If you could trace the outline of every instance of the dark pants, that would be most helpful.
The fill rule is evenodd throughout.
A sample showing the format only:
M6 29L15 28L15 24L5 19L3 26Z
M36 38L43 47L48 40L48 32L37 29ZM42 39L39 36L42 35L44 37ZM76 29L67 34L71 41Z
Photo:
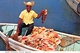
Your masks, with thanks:
M20 25L18 27L19 31L18 35L21 35L22 31L22 28L27 27L28 27L28 32L27 30L26 36L30 34L31 33L34 26L34 23L26 25L25 23L20 23Z

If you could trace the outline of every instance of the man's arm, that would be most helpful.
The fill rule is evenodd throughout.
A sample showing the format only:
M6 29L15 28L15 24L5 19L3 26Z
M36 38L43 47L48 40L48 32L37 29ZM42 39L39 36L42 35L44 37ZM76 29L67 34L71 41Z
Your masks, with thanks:
M41 14L38 14L37 18L39 18L44 14L44 10L43 10L39 13Z

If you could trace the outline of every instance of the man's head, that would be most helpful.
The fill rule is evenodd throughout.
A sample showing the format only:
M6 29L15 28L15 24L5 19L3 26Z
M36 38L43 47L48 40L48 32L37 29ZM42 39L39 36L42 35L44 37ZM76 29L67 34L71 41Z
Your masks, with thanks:
M26 6L27 11L30 12L31 9L34 4L33 0L32 2L24 2L24 3Z

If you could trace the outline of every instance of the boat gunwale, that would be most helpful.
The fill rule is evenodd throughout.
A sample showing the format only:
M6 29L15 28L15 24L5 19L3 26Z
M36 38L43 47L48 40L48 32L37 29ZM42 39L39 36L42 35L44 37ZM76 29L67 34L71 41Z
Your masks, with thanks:
M16 26L19 24L11 23L0 23L0 25L7 25L14 26L12 25Z

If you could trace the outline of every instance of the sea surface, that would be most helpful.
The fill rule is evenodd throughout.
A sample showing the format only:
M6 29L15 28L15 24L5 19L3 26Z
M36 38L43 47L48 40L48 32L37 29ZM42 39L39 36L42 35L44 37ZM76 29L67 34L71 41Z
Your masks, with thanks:
M43 26L49 28L53 28L53 29L58 31L67 33L72 34L74 34L80 36L80 16L77 15L68 5L65 0L32 0L35 1L35 5L31 8L34 10L38 13L40 13L42 9L47 9L48 10L48 14L44 24L41 23L41 18L37 19L34 19L34 24L37 26ZM9 23L17 23L19 18L20 17L18 17L21 11L25 9L25 4L24 6L23 1L31 1L29 0L0 0L0 23L4 23L2 22L6 23L4 22ZM0 39L0 50L2 50L0 51L5 50L5 46L4 42Z

